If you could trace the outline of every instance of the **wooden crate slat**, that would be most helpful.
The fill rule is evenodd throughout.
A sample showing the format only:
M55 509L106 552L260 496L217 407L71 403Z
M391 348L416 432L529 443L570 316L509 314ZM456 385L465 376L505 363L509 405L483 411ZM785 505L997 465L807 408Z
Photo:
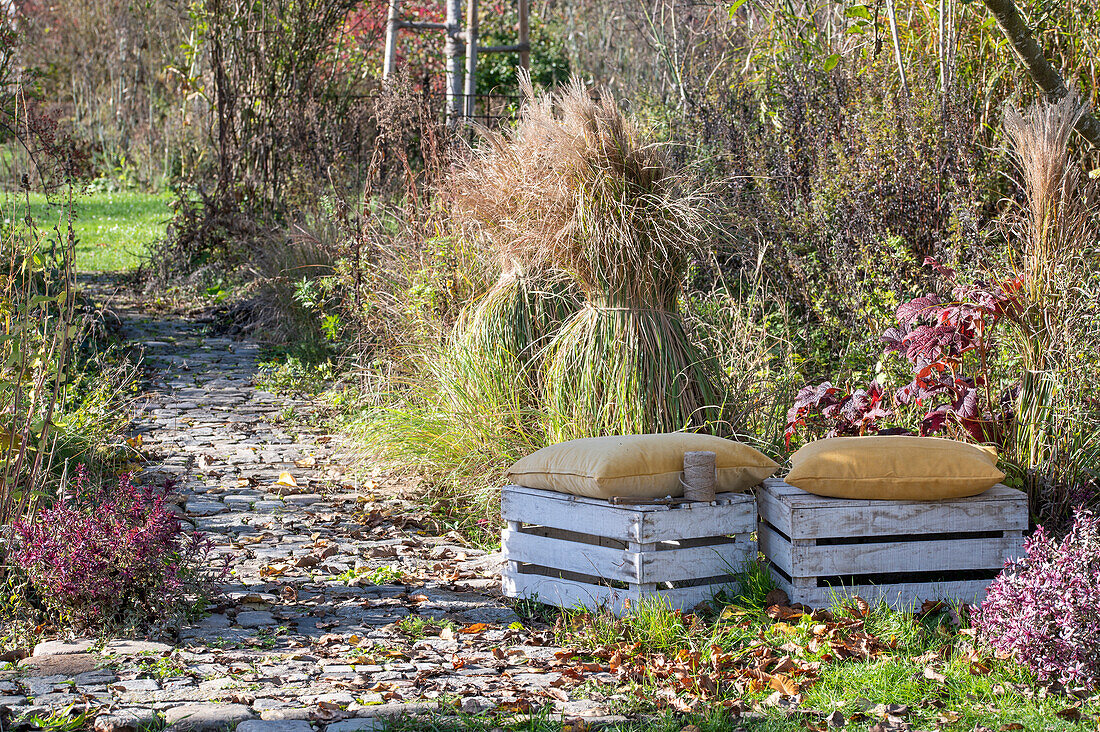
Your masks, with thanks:
M784 502L781 495L776 495L773 499L772 495L781 491L782 487L791 488L780 481L778 485L773 484L774 478L764 482L764 488L757 489L756 494L757 510L761 521L771 525L788 537L792 534L791 519L791 511L789 505ZM770 484L772 488L767 488Z
M708 585L702 585L693 587L659 590L658 594L668 600L670 605L673 609L690 610L700 603L709 601L719 590L731 586L727 583L717 583Z
M509 486L502 491L502 516L507 521L516 521L547 526L600 536L640 541L640 523L643 512L623 509L605 501L598 502L566 494Z
M503 593L506 597L536 599L540 602L565 608L572 608L581 606L591 609L605 605L614 612L621 614L625 600L637 601L639 594L636 589L618 589L566 579L523 573L506 568L502 574L503 586Z
M1004 538L952 539L921 541L831 545L806 547L802 561L798 563L799 576L827 576L939 571L948 568L955 570L966 570L1000 568L1007 557L1018 556L1021 550L1020 537L1011 536Z
M870 602L884 601L896 608L902 609L917 606L922 600L938 600L945 599L974 604L981 602L991 581L987 579L946 581L942 582L911 582L882 585L866 585L823 587L795 586L785 578L773 572L773 578L777 585L798 601L812 607L828 607L834 597L849 597L858 596Z
M755 500L752 494L722 494L729 497L727 503L720 505L705 504L680 506L672 510L646 513L642 516L637 542L648 543L712 536L717 536L750 533L755 529Z
M792 539L832 538L858 535L865 536L931 533L956 533L1001 530L1024 530L1028 529L1027 497L1021 492L999 484L977 496L943 501L892 501L837 499L814 495L770 478L766 483L767 490L762 491L761 514L770 523Z
M767 524L761 522L758 527L758 537L759 551L771 562L777 566L790 577L792 573L792 545Z
M605 579L636 583L642 581L639 577L638 555L630 551L542 536L504 529L502 533L502 548L508 559L592 576Z
M665 599L673 609L690 610L701 602L708 601L720 590L728 586L724 583L672 589L661 589L654 592L643 593L635 589L617 589L571 580L524 573L506 569L503 573L503 594L508 597L536 598L540 602L566 608L585 607L591 609L602 606L617 614L621 614L629 609L629 605L636 605L643 597L659 595Z
M676 582L684 580L736 574L742 570L754 549L748 534L740 534L737 542L700 547L668 549L637 554L640 567L639 582L646 583Z

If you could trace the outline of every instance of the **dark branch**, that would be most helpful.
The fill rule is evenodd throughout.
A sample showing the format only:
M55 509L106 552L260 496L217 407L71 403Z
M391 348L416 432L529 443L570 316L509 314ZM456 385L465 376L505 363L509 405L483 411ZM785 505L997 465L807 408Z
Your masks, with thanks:
M994 16L1016 53L1027 68L1031 76L1042 89L1050 101L1058 101L1068 94L1069 90L1062 76L1045 57L1019 12L1013 0L983 0L986 6ZM1100 148L1100 121L1090 114L1083 114L1075 126L1076 131L1096 148Z

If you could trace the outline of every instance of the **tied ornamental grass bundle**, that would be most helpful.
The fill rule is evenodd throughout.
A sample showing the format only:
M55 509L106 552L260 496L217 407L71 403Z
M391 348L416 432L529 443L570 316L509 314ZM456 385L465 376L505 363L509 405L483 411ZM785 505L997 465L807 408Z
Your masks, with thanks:
M690 264L710 230L708 195L691 187L685 175L672 169L661 146L648 141L611 98L594 99L576 79L555 95L536 95L527 79L521 81L528 100L516 129L506 133L482 132L486 144L461 166L452 180L457 220L480 230L500 256L531 272L568 272L585 301L555 332L544 352L540 388L550 438L559 441L583 436L668 431L697 428L720 417L721 375L715 360L701 352L689 336L679 313L682 284Z
M646 140L610 97L595 100L575 81L555 98L558 116L542 115L536 122L552 130L568 213L568 238L549 250L563 254L560 266L574 272L586 296L585 306L564 326L549 346L545 371L545 397L552 437L563 440L594 435L673 431L699 427L720 417L721 381L716 361L700 351L688 334L678 310L686 271L708 232L708 198L669 166L663 148Z
M452 348L464 350L486 368L499 372L506 378L528 384L537 376L537 357L554 333L579 307L575 285L559 273L547 272L527 274L517 265L504 272L494 286L464 312L455 328Z

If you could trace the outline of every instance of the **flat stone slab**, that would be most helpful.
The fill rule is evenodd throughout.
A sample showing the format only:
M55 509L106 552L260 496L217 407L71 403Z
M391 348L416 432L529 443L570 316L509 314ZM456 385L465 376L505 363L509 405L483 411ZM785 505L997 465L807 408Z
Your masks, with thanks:
M250 708L241 704L194 703L171 707L165 711L165 722L168 729L177 732L222 732L231 726L255 718Z
M201 500L188 500L185 505L185 510L189 515L198 516L210 516L220 514L228 511L229 507L225 504L219 501Z
M339 721L329 724L326 728L326 732L374 732L385 730L388 724L387 719L377 718L356 718Z
M313 728L309 721L303 720L247 720L239 724L236 728L236 732L313 732Z
M148 654L160 654L172 652L173 647L164 643L144 641L119 639L108 642L104 649L104 653L109 654L125 655Z
M36 658L48 656L52 656L67 655L85 653L91 650L95 644L94 640L86 639L81 640L69 641L54 640L38 643L34 648L31 656Z
M155 712L150 709L119 709L96 717L93 728L98 732L136 732L153 727L156 722Z
M236 620L237 624L244 628L264 628L272 626L276 624L275 618L271 612L265 611L245 611L238 614Z
M22 660L17 667L21 673L30 676L45 677L59 674L68 677L96 670L100 661L100 657L92 653L75 653L50 656L33 657Z

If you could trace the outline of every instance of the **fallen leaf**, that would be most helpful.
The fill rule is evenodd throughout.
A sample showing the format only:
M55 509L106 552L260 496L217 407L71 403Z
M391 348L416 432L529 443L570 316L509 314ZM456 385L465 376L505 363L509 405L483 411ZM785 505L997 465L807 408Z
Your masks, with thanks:
M1056 713L1057 716L1068 721L1081 721L1082 715L1080 708L1075 706L1073 706L1064 708Z
M847 723L844 715L840 710L836 710L825 718L829 726L837 728L844 727Z
M468 634L473 634L480 633L488 629L488 624L484 623L474 623L463 628L458 631L459 633Z
M785 674L777 674L772 676L769 682L769 686L776 691L788 696L793 696L799 693L800 689L799 683L795 681Z
M924 678L940 683L944 683L946 681L946 677L942 674L936 671L931 666L926 666L923 670L922 675L923 673Z
M289 487L299 487L295 479L291 473L283 471L275 482L275 485L279 485Z
M1021 730L1025 729L1024 725L1017 722L1010 723L1004 724L999 727L1000 732L1017 732Z
M301 468L312 468L316 466L316 460L314 456L309 456L299 460L294 461L295 466Z
M973 675L988 675L991 671L990 666L984 662L974 661L969 665L969 673Z

